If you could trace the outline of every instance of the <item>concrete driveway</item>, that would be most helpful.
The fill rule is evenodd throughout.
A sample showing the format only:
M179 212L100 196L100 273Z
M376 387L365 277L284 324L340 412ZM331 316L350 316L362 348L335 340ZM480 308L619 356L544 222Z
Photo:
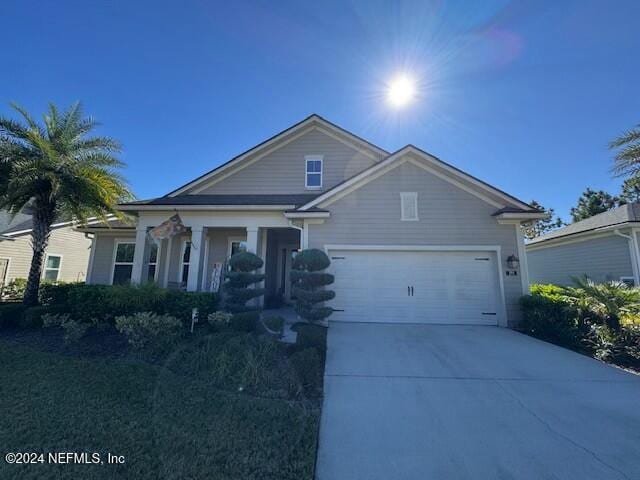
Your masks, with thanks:
M603 364L597 361L506 329L493 327L332 323L329 329L324 408L322 414L316 477L321 480L462 479L595 479L640 479L640 377Z

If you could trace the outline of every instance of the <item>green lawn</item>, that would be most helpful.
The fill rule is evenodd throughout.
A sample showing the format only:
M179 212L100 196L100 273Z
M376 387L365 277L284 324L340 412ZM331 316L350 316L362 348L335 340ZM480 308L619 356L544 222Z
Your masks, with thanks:
M0 478L33 479L49 478L116 479L280 479L312 479L320 409L312 403L262 398L218 389L202 377L179 375L164 367L130 359L84 358L44 352L0 338L0 444L2 457L8 452L98 452L104 460L108 453L125 456L125 465L9 465L0 459Z

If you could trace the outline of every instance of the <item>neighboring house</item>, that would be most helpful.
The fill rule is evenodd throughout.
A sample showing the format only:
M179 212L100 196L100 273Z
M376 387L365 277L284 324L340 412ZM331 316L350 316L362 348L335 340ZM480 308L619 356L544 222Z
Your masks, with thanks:
M638 234L640 233L640 203L634 203L621 206L567 226L531 240L526 247L531 283L552 283L560 285L571 285L573 277L587 276L597 282L620 280L632 285L640 285L639 274L640 270L638 260L640 254Z
M91 236L75 229L72 221L57 221L53 226L45 256L42 275L42 280L74 282L85 280L90 256ZM12 280L18 278L28 278L33 253L31 243L32 221L30 215L20 214L12 220L10 216L5 212L0 211L0 222L4 222L4 227L0 232L0 289ZM120 223L110 219L109 224ZM92 220L89 224L94 224L97 220Z
M123 204L120 209L137 216L136 228L87 228L82 230L96 234L87 282L103 284L154 281L162 286L198 290L215 290L217 274L228 257L239 250L253 251L265 260L267 298L291 299L289 275L292 259L299 249L318 248L327 252L332 262L329 271L335 275L336 298L329 304L337 310L330 319L337 321L495 324L515 324L519 318L518 298L528 289L524 244L519 222L542 216L529 205L409 144L392 154L314 114L308 118L161 198ZM157 244L149 239L148 231L178 212L188 232Z

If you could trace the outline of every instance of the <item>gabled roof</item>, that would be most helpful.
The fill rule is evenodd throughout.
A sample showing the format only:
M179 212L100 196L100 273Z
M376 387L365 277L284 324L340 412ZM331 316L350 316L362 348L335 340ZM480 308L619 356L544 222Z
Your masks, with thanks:
M583 233L594 232L604 229L618 226L623 227L640 221L640 203L630 203L607 211L561 228L544 235L532 239L527 245L532 245Z
M319 194L197 194L195 195L181 195L170 197L163 197L147 200L137 201L121 204L120 208L125 210L140 209L145 207L162 206L170 207L183 206L204 206L208 205L217 206L268 206L294 208L310 201Z
M282 131L217 167L204 174L192 181L170 192L166 196L175 196L202 183L210 180L217 175L239 164L250 156L257 154L261 151L265 150L283 138L294 134L314 124L319 125L349 138L353 143L373 152L382 157L389 155L389 152L316 114L313 114L292 126Z
M502 200L508 206L503 208L513 209L513 213L539 214L540 212L530 205L483 181L465 172L414 146L409 144L384 159L359 173L335 186L299 208L298 211L307 211L322 204L331 198L352 187L358 188L358 184L364 184L367 178L372 176L406 157L407 154L413 154L425 161L441 169L453 178L463 180L471 184L479 193L486 192Z
M0 236L10 238L19 235L30 233L33 228L33 223L32 218L30 218L13 226L1 232L0 231ZM52 225L51 224L52 229L62 228L79 224L75 221L62 219L56 219ZM94 224L102 221L97 219L94 217L87 219L89 224ZM108 215L107 218L110 223L117 219L112 215Z

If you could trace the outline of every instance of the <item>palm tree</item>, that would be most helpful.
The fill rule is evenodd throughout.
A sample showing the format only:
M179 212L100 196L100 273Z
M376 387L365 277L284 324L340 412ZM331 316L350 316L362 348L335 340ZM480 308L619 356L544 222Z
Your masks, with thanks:
M622 282L614 281L598 284L586 277L574 277L573 280L577 288L567 287L564 292L566 296L573 305L584 311L589 310L601 315L608 327L615 331L620 331L620 320L625 314L637 312L640 307L640 290L629 286Z
M610 142L609 149L618 149L612 171L617 176L637 176L640 172L640 124L636 127Z
M111 138L87 135L99 124L90 117L84 117L80 103L76 103L62 113L51 103L41 125L37 123L25 109L15 104L10 105L21 117L21 122L0 116L0 209L5 209L14 215L23 210L32 215L33 225L31 237L33 253L23 304L32 305L37 303L44 254L47 246L52 224L56 218L72 219L83 225L91 216L104 220L108 214L122 215L116 210L117 202L132 198L126 182L115 170L125 165L115 156L120 150L120 145Z

